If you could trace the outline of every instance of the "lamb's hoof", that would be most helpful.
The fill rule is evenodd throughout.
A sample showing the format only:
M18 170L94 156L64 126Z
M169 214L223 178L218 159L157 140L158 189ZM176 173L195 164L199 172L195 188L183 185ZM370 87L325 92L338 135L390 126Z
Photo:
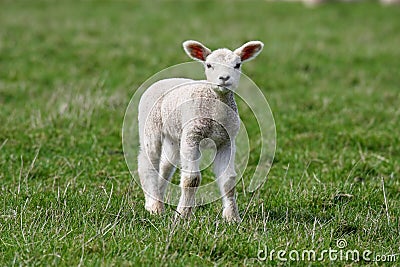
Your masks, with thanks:
M222 216L225 220L226 221L230 223L238 223L242 220L241 219L237 210L235 209L229 208L225 208L223 211Z
M192 214L192 208L190 207L185 207L183 208L178 208L175 216L176 219L182 219L180 218L186 219L190 218Z
M151 203L146 203L145 208L148 211L152 214L157 215L163 214L164 212L164 204L162 202L158 201L151 201Z

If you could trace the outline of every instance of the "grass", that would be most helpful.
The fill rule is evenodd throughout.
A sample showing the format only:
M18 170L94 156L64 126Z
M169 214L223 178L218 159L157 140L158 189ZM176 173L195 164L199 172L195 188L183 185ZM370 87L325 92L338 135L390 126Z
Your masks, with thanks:
M46 1L1 1L0 24L0 265L59 265L63 266L134 265L220 265L283 264L279 260L257 261L257 253L266 246L270 250L334 249L338 239L346 239L348 249L371 250L376 255L397 254L397 261L385 264L399 265L400 223L400 120L399 7L383 7L371 2L359 4L330 4L311 9L296 3L238 2L167 2ZM168 66L188 61L180 45L185 39L201 40L212 49L224 45L234 48L251 39L259 39L265 42L265 50L256 60L244 67L244 71L262 88L274 114L277 130L277 148L275 160L266 184L253 195L238 188L238 200L243 220L240 225L227 225L221 219L220 203L199 207L190 221L173 224L173 208L161 217L150 216L144 209L144 197L139 187L131 179L122 154L121 129L124 112L135 89L150 76ZM335 265L384 264L380 262L329 261L326 257L324 262L299 261L292 265Z

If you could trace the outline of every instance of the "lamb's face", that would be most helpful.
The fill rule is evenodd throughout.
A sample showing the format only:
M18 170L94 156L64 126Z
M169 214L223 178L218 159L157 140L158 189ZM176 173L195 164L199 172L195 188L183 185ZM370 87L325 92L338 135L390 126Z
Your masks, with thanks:
M263 47L263 43L259 41L251 41L246 43L234 51L224 48L215 50L213 52L202 44L196 41L184 41L183 46L184 50L190 57L203 63L205 67L206 76L208 81L216 85L215 88L217 92L224 93L237 89L239 83L241 71L241 64L254 58L260 53Z
M205 69L205 73L208 81L212 83L217 85L215 89L218 92L225 93L230 90L234 91L238 87L241 73L241 58L236 54L228 49L219 49L214 51L208 56L204 62Z

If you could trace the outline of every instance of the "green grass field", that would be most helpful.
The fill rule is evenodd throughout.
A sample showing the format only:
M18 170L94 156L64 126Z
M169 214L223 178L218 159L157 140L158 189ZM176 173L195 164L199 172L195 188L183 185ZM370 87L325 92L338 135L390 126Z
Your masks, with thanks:
M375 255L397 255L394 262L330 260L289 262L293 265L400 265L400 60L400 7L383 7L376 3L332 4L307 9L301 3L236 2L195 2L65 1L3 1L0 7L0 266L24 265L97 266L169 265L178 266L284 264L278 259L257 260L259 250L317 250L337 249L337 240L346 239L346 249L369 250ZM181 42L188 39L200 40L211 48L226 46L232 49L249 40L257 39L266 43L262 54L242 69L262 88L274 114L277 130L277 152L267 183L256 193L245 192L238 184L238 201L243 222L238 225L223 223L220 202L197 208L191 220L173 224L174 210L170 206L163 217L150 216L144 209L144 197L140 188L131 178L122 153L121 130L125 110L136 89L149 77L166 67L190 60L181 49Z

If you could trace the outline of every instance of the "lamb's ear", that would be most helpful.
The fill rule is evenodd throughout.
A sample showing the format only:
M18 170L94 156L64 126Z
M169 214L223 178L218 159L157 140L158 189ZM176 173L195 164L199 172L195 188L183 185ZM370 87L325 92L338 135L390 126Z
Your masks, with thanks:
M258 41L251 41L246 43L239 48L234 51L234 53L240 56L242 62L248 61L256 57L262 50L264 45L262 42Z
M211 50L209 49L199 42L191 40L187 41L186 40L183 44L183 47L185 51L191 58L196 60L205 61L207 56L210 54L211 54Z

